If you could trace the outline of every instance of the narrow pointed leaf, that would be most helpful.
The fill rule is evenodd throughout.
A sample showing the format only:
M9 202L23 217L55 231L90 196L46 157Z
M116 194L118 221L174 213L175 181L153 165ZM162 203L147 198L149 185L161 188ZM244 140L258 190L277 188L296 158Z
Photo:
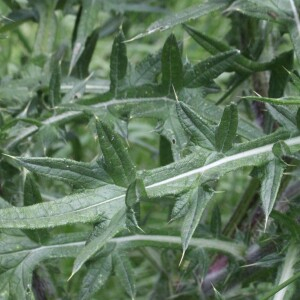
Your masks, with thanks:
M233 103L225 107L221 120L215 132L215 142L216 150L224 153L231 149L235 139L238 126L238 115L237 106Z
M97 26L97 17L101 7L101 1L93 0L83 0L82 3L81 15L80 15L78 27L77 32L76 39L73 46L72 56L69 69L70 74L74 67L85 48L85 44L88 37L94 29L95 23Z
M189 210L185 216L182 226L181 231L181 236L182 242L183 252L184 254L188 246L193 234L199 223L202 215L208 203L213 195L213 192L206 187L199 187L194 189L190 196L190 205Z
M182 102L176 103L176 108L179 120L184 129L190 136L192 141L198 145L204 148L210 149L214 149L214 133L212 130L210 125L193 111L190 107Z
M117 234L119 230L123 229L124 225L125 215L125 210L121 209L113 216L107 228L103 231L101 235L96 237L87 244L80 252L76 258L74 263L71 277L80 270L84 263L96 254L109 240Z
M133 299L135 298L136 291L133 270L128 259L124 254L120 253L116 250L113 254L113 262L116 275L127 294Z
M111 255L107 256L98 258L94 261L89 264L88 269L85 276L82 281L80 288L80 291L78 299L83 300L89 300L97 291L101 289L108 279L111 274L112 270L112 259Z
M24 206L27 206L43 202L39 189L36 182L31 174L27 174L24 186ZM38 243L45 242L49 237L50 236L48 230L46 229L26 230L24 229L23 231L29 238Z
M270 161L265 167L260 194L265 215L266 220L265 224L267 223L268 219L269 216L274 206L276 200L284 170L282 165L280 161L277 159L273 159L275 160Z
M235 50L223 42L219 41L198 31L193 28L186 25L183 25L184 28L188 33L196 42L210 53L215 55L221 52L227 52L225 51ZM230 69L243 74L249 74L254 71L262 71L267 69L271 67L272 63L259 63L251 60L240 54L233 61Z
M127 53L126 46L124 42L124 35L122 31L120 31L115 38L113 43L111 55L110 60L110 79L111 81L110 90L116 94L117 90L120 85L120 81L125 77L127 70L127 66L128 62L127 57Z
M24 186L24 206L27 206L43 202L38 186L33 177L31 174L27 174Z
M184 83L185 87L192 88L203 86L207 86L211 84L211 81L229 69L236 57L240 52L237 50L228 50L230 51L223 52L207 59L195 65L190 69L185 72L184 77Z
M135 167L132 161L121 137L115 132L107 125L98 119L96 122L97 131L99 139L100 147L102 151L104 159L104 164L108 173L116 184L121 186L126 187L133 181L135 180L136 170L135 172Z
M152 34L158 31L163 31L173 27L177 25L202 16L224 8L227 6L228 1L224 0L211 0L211 1L194 6L189 7L185 9L180 12L177 12L155 22L149 26L145 32L138 35L130 40L130 41Z
M54 64L50 80L49 87L49 101L52 107L54 107L58 105L61 101L60 89L61 87L61 68L60 63L59 61L55 61Z
M171 213L171 218L170 222L172 222L184 216L188 211L190 205L189 198L189 193L184 193L184 194L180 196L180 197L175 203Z
M172 92L174 87L175 91L179 91L183 86L183 67L181 58L181 54L175 37L172 33L166 41L163 48L162 53L162 87L164 92L168 94Z
M56 158L43 158L45 157L37 158L12 157L16 162L30 171L42 175L55 179L63 181L72 185L79 188L92 188L102 186L108 183L112 182L109 176L100 166L96 164L79 162L73 160Z

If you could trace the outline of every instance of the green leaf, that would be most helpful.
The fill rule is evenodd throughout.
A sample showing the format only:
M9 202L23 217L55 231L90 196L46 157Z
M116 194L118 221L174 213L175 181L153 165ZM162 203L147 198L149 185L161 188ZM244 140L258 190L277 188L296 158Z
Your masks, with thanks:
M110 89L114 94L116 94L118 89L120 86L120 81L125 77L127 70L127 63L128 65L126 46L124 42L125 40L124 35L122 31L120 31L115 38L113 43L111 55L110 60L110 78L111 82Z
M243 99L259 101L277 105L300 105L300 98L294 97L288 97L276 98L272 98L257 96L244 96Z
M214 133L211 128L209 124L198 115L187 105L180 101L176 103L176 108L179 120L181 124L184 129L190 136L192 141L198 145L202 147L210 150L214 149Z
M132 207L139 202L143 201L147 196L146 193L145 187L142 180L138 178L130 184L126 192L125 202L127 207L131 208Z
M33 176L31 174L27 174L24 186L24 206L28 206L43 202L39 189L35 181ZM41 229L37 230L24 230L23 231L29 238L38 243L44 243L48 238L49 240L49 232L45 229Z
M210 53L215 55L221 52L236 50L230 47L226 44L220 41L206 35L186 25L183 25L184 28L188 33L196 42ZM249 74L256 71L262 71L270 68L272 64L270 63L259 63L251 60L240 54L232 62L231 69L239 73L244 74Z
M300 130L300 107L297 111L296 117L296 121L297 129Z
M274 3L272 0L268 0L263 2L259 0L239 0L234 2L226 11L230 12L235 11L248 16L255 18L266 20L270 22L274 22L283 23L287 21L291 21L291 17L287 13L287 12Z
M126 255L117 251L114 251L113 256L113 262L115 273L121 284L125 290L128 295L133 299L135 298L136 290L134 276L132 267Z
M77 32L76 39L73 46L71 62L70 61L69 75L76 64L79 58L83 52L85 48L85 44L88 37L94 29L95 23L97 26L97 19L100 8L101 1L93 0L83 0L82 5Z
M157 21L150 25L144 33L139 34L128 41L132 41L139 38L152 34L158 31L163 31L173 27L177 25L194 19L224 8L227 6L228 1L224 0L211 0L210 2L189 7L179 12L177 12Z
M215 205L213 210L212 212L210 225L210 229L214 236L218 238L220 236L222 229L221 215L220 210L218 205Z
M188 211L184 218L181 230L181 235L183 251L183 257L185 252L189 245L189 243L199 223L205 208L213 195L213 192L206 187L199 186L192 191L190 195L190 206Z
M34 8L38 11L39 17L39 24L38 29L35 40L34 49L33 51L35 56L51 54L53 50L57 28L57 21L56 16L54 12L56 4L57 4L58 0L52 1L34 1Z
M126 187L135 180L136 174L135 166L131 160L128 151L123 142L122 138L107 125L100 120L96 120L96 124L97 132L99 139L100 147L103 154L104 159L104 163L106 170L116 184L121 186Z
M262 180L262 184L260 194L262 202L266 220L265 221L265 228L267 223L267 222L276 200L284 170L282 165L278 159L274 159L269 162L265 167L264 174L264 176Z
M43 158L45 157L38 158L12 157L17 163L29 170L35 173L58 180L60 180L70 184L78 188L93 188L97 187L102 186L108 183L111 183L111 179L103 169L97 164L78 162L73 160L56 158Z
M121 209L113 216L109 224L102 232L102 234L95 237L87 244L85 246L80 252L77 256L74 262L72 272L70 278L79 271L83 264L96 254L104 245L122 229L124 228L125 214L125 210Z
M275 143L272 149L273 152L276 157L280 159L283 157L281 156L287 156L291 154L289 147L282 141L279 141Z
M54 107L58 105L61 101L60 89L61 85L61 68L59 60L54 63L53 69L50 80L49 87L49 101L52 107Z
M184 193L182 196L181 194L179 198L175 203L173 209L172 209L170 222L172 222L184 216L188 211L190 205L190 201L189 200L190 196L189 193Z
M100 257L96 259L88 265L88 268L84 278L83 279L80 288L78 299L83 300L89 300L97 291L101 289L108 279L112 272L112 259L111 255L108 256Z
M237 50L231 50L224 52L220 53L201 62L195 65L190 69L187 70L184 75L184 86L189 88L193 88L203 86L209 86L211 83L211 81L229 69L236 57L240 52Z
M75 193L54 201L34 205L26 207L13 207L0 210L1 219L0 224L0 228L19 228L23 229L46 228L68 224L93 222L98 221L104 216L107 218L111 218L115 212L125 207L124 201L125 193L125 189L114 185L107 185L94 189L86 190L83 192Z
M293 133L296 129L296 121L295 114L297 114L293 112L292 107L288 107L280 105L278 105L274 106L267 103L266 106L268 110L274 119L280 123L285 129Z
M162 52L161 62L162 66L162 86L164 93L169 94L173 92L173 87L178 92L183 86L183 67L181 57L181 55L176 38L172 33L167 39L164 45Z
M271 69L271 75L269 85L268 96L272 98L279 98L283 96L286 85L290 76L289 73L293 66L293 62L294 52L292 51L288 51L281 54L273 60L273 65Z
M236 137L236 133L238 125L238 115L237 106L233 103L225 107L221 120L215 132L215 140L216 150L224 153L231 149L233 144Z
M35 181L33 176L31 174L27 174L24 186L24 206L27 206L43 202L38 186Z

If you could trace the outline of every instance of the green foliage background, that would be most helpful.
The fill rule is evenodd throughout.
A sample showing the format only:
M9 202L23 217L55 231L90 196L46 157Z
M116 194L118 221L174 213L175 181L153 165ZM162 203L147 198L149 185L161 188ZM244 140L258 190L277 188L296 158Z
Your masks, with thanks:
M300 48L300 0L217 0L207 1L119 0L23 1L3 0L0 4L0 277L0 299L217 299L297 299L300 292L299 277L299 213L300 85L299 70Z

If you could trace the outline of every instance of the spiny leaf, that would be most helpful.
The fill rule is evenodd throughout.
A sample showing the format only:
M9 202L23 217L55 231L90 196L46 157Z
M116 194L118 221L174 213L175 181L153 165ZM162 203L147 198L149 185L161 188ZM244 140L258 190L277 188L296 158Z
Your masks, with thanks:
M259 101L277 105L300 105L300 98L294 97L288 97L276 98L272 98L257 96L244 96L243 99Z
M96 164L79 162L73 160L57 158L46 158L42 157L38 158L16 157L12 157L17 163L29 170L35 173L66 182L78 188L93 188L105 185L112 182L110 177L107 174L100 166Z
M107 228L103 230L102 234L96 237L89 242L80 252L76 258L73 265L72 273L70 279L74 274L78 272L85 262L91 258L94 255L120 230L124 227L125 211L124 209L121 209L113 216Z
M116 275L118 278L121 284L125 290L128 295L133 299L135 298L136 291L133 270L128 259L124 254L120 253L116 250L113 254L113 263Z
M77 300L89 300L97 291L101 289L108 279L111 274L112 270L112 259L111 255L107 256L101 257L92 262L88 265L88 269L85 276L82 281L80 288L80 292Z
M265 167L260 194L262 202L266 220L265 221L265 228L267 223L267 222L276 200L280 185L283 174L283 167L281 163L278 159L273 159L275 160L270 161Z
M125 39L122 31L120 31L115 38L113 43L111 55L110 60L110 78L111 82L110 89L115 95L120 85L120 81L125 77L127 70L127 63L128 65L126 46L124 42Z
M182 245L183 249L183 253L182 258L188 246L193 234L199 223L202 215L208 203L213 195L213 192L206 187L199 187L194 189L190 195L190 206L188 211L184 219L181 230Z
M175 91L179 91L183 86L183 67L181 58L181 54L175 37L172 33L166 41L163 48L162 53L162 86L163 90L166 94L170 94L174 86Z
M210 125L200 117L187 105L180 101L180 102L176 103L176 108L179 120L184 129L190 136L192 141L198 145L204 148L210 149L214 149L214 133L210 127Z
M148 27L145 33L138 34L137 36L127 41L132 41L139 38L152 34L158 31L166 30L173 27L177 25L202 16L210 13L214 11L220 10L226 7L228 1L224 0L212 0L206 3L194 6L189 7L179 12L170 15L162 19L155 22Z
M121 137L102 121L96 119L96 126L100 144L101 150L103 154L104 160L104 164L108 173L116 184L121 186L126 187L133 181L135 180L136 172L134 164L132 162L128 152Z
M236 57L240 52L237 50L230 50L225 52L220 53L201 62L195 65L190 69L187 70L184 75L184 83L185 87L192 88L203 86L207 86L211 84L211 81L217 77L224 72L228 70L231 66Z
M143 181L140 179L138 178L130 184L126 192L125 202L127 207L132 207L137 203L142 201L147 197L145 187Z
M275 143L272 149L273 152L276 157L280 159L283 157L281 156L286 156L291 154L291 152L288 146L282 141L279 141Z
M236 137L236 133L238 125L238 115L237 106L233 103L225 107L221 120L215 132L215 140L216 150L224 153L231 149L231 148Z

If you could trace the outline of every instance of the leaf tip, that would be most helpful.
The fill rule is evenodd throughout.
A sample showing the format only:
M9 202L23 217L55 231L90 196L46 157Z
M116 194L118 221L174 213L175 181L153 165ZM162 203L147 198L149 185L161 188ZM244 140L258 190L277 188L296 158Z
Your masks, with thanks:
M182 262L184 258L185 252L187 250L183 250L183 252L179 263L179 267L180 267Z

